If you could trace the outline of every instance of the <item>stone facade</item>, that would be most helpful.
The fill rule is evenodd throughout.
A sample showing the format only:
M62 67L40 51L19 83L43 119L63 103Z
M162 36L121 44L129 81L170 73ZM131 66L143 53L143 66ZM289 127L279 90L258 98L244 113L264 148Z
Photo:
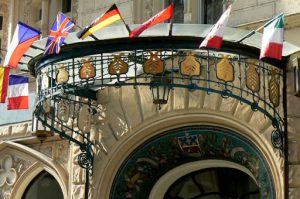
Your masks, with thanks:
M178 89L171 91L169 102L159 110L152 102L152 97L148 88L144 87L135 88L108 88L99 92L98 104L106 111L102 121L93 126L92 139L96 146L95 155L94 176L91 180L91 189L89 194L93 198L108 198L109 190L113 178L122 162L137 146L156 134L168 129L185 125L206 124L225 126L230 129L239 130L243 135L252 139L266 155L276 180L276 186L279 196L284 197L283 189L285 172L283 159L277 150L272 149L269 137L272 131L272 124L261 114L253 111L247 106L234 99L225 99L215 93L208 96L206 92L200 91L191 92L186 89ZM26 187L38 172L46 170L53 174L61 186L66 199L84 198L85 193L86 173L77 163L77 156L80 152L79 147L57 137L49 140L42 144L32 135L31 122L25 122L0 126L0 139L6 142L0 142L0 198L20 198ZM285 13L287 25L286 40L300 46L300 40L298 39L300 23L299 19L300 2L296 0L250 0L246 1L235 1L228 25L248 29L256 29L268 19L281 12ZM4 16L3 29L0 33L2 40L1 48L7 48L8 39L12 37L14 27L19 19L42 30L43 36L47 35L57 11L61 10L61 1L35 0L17 1L0 0L0 13ZM115 2L127 24L141 23L156 13L165 6L161 0L117 0L111 1L87 0L83 1L74 0L72 4L72 12L68 14L80 27L84 27L108 9ZM300 99L294 96L293 85L293 71L294 61L300 54L293 54L290 59L287 70L287 109L288 131L289 199L296 199L300 197L300 151L299 146L300 138L299 134L300 130ZM185 11L185 23L197 23L201 22L200 12L203 1L187 0ZM40 19L39 12L43 8L42 14Z

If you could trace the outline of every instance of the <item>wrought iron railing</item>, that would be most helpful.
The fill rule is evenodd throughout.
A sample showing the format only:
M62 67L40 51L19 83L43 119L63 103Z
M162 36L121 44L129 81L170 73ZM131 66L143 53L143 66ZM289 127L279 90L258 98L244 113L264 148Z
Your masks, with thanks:
M99 88L130 86L134 88L138 86L149 86L152 90L161 87L169 89L184 88L192 90L201 90L209 93L218 93L224 98L230 97L249 105L253 111L259 111L271 120L274 130L271 139L274 147L283 151L283 135L284 129L282 97L283 83L283 70L277 67L242 54L195 49L191 48L187 49L175 47L171 48L151 48L125 50L116 52L112 50L87 56L69 55L65 58L53 59L47 62L43 61L38 64L35 71L37 79L37 98L36 109L34 113L37 120L47 129L57 132L60 136L76 143L80 146L82 153L79 157L79 163L84 168L91 168L93 160L93 144L90 140L90 129L92 124L98 122L103 118L101 106L96 103L96 93ZM153 100L159 107L165 102ZM85 119L79 118L87 115Z

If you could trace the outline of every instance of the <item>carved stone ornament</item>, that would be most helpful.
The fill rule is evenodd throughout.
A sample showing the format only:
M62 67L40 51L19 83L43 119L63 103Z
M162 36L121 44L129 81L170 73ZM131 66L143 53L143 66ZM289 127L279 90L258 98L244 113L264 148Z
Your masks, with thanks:
M280 102L280 90L278 82L276 76L276 69L272 69L271 72L271 77L269 83L269 94L270 102L276 107L278 107Z
M69 76L68 71L67 71L65 66L63 65L65 64L59 64L57 68L57 72L56 79L57 84L62 84L67 82L69 78Z
M229 61L228 56L224 56L221 60L217 65L217 78L226 82L230 82L234 81L234 70L233 66Z
M201 65L199 61L197 61L195 56L191 53L187 55L186 55L185 59L181 62L180 63L180 71L182 75L191 76L200 76L201 72Z
M164 69L164 61L161 60L158 56L159 51L155 52L157 53L150 52L150 57L149 59L145 61L144 66L144 72L147 74L159 74L163 73Z
M58 103L57 108L58 112L57 113L57 118L62 121L64 122L68 122L69 118L69 107L67 106L67 102L64 100L62 100Z
M12 186L15 182L17 178L17 173L15 169L13 167L13 160L11 156L10 155L6 155L2 160L1 158L0 176L0 187L2 187L5 183L10 186Z
M128 64L121 59L121 56L125 54L122 53L118 55L114 55L114 61L110 63L108 67L108 71L110 75L117 75L126 74L128 71Z
M79 76L81 79L85 79L87 80L95 77L96 75L96 70L92 63L91 64L91 59L82 59L83 64L80 69L79 72Z
M260 88L260 80L259 75L256 69L255 63L252 61L251 63L250 61L248 68L246 72L246 84L247 88L251 90L253 92L259 92Z

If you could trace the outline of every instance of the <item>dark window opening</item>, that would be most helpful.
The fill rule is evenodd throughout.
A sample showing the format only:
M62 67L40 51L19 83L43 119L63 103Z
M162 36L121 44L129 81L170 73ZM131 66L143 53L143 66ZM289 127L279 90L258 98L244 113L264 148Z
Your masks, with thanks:
M62 0L62 12L64 13L71 12L71 8L72 0Z
M40 9L38 15L38 21L42 19L42 9Z
M221 15L222 15L223 11L223 0L204 0L204 10L203 23L206 24L215 24Z
M184 0L167 0L165 4L166 5L165 8L171 4L172 1L174 4L174 12L173 10L174 14L173 21L175 23L184 23Z
M0 30L2 30L3 22L3 16L0 16Z
M43 171L37 176L36 176L28 186L25 191L21 199L63 199L63 194L59 184L58 183L54 177L47 172Z
M209 169L201 170L190 173L180 178L171 185L164 197L164 199L229 199L254 199L261 198L260 195L259 188L253 179L245 173L241 171L235 169L227 168L211 168Z

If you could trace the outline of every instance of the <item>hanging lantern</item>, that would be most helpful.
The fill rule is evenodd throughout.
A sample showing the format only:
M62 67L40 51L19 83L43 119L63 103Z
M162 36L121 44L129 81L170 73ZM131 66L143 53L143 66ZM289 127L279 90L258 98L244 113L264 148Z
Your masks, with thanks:
M171 81L172 80L165 76L155 76L150 83L150 88L152 92L153 99L153 103L156 104L166 104L168 101L169 94L171 87L170 85Z

